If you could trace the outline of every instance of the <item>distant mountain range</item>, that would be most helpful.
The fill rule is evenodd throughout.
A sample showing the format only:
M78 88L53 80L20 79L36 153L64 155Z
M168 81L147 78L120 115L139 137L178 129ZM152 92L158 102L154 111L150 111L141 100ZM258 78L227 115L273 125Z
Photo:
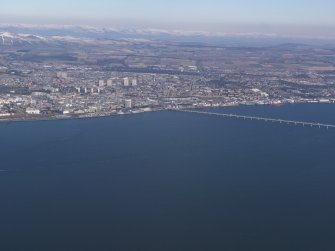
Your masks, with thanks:
M197 45L234 46L270 46L284 44L315 44L332 45L335 41L329 39L315 38L301 38L277 36L276 34L230 34L190 31L167 30L149 29L123 29L99 28L88 26L68 26L50 25L46 26L26 25L0 25L0 45L17 45L45 43L62 40L71 40L72 41L80 39L112 39L116 40L131 39L139 39L174 42L185 43L189 43Z

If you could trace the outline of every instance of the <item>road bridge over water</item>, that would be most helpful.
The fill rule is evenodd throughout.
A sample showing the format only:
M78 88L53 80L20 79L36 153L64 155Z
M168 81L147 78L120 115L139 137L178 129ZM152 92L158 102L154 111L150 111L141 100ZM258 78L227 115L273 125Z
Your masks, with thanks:
M232 118L248 120L254 120L259 121L276 123L283 124L293 125L307 127L305 126L330 129L331 128L335 129L335 125L322 123L312 122L308 122L292 120L280 119L262 117L254 116L250 116L234 114L226 113L221 113L202 111L197 110L179 109L172 109L172 111L182 112L189 113L199 114L215 116L228 118Z

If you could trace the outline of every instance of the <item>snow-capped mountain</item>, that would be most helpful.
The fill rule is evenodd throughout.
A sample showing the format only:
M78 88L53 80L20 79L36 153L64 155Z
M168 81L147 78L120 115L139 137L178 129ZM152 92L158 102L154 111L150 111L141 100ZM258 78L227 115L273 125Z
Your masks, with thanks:
M162 29L138 28L102 28L87 26L60 26L56 25L52 26L18 25L8 25L0 24L0 46L17 46L42 45L61 46L65 43L92 43L97 40L115 40L138 41L148 40L153 41L175 42L205 44L224 46L272 46L287 43L310 44L320 44L320 40L324 44L333 44L335 39L325 38L318 38L283 36L276 34L245 33L239 34L231 34L219 32L193 31L169 30Z
M24 45L44 43L48 40L46 37L38 36L39 35L25 34L19 34L7 32L0 32L0 46L3 45L9 46L14 45Z

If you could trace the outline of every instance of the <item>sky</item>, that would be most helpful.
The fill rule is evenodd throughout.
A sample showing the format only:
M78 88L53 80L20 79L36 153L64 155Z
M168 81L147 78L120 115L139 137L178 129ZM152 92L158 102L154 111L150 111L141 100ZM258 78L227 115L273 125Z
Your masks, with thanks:
M0 5L0 22L29 22L75 24L90 24L111 25L115 24L127 26L135 25L150 28L158 28L167 27L175 29L204 30L223 32L233 32L288 33L326 35L330 32L335 34L331 28L335 26L335 0L93 0L13 0L3 1Z

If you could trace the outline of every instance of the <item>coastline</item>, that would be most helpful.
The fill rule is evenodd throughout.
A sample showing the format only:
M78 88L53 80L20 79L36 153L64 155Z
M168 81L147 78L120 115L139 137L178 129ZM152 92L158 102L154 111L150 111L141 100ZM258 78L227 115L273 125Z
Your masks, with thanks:
M72 115L48 116L42 116L38 115L29 117L5 118L0 118L0 124L5 123L18 122L22 123L27 122L41 121L42 122L53 121L60 120L58 121L67 120L78 120L89 119L109 117L114 117L129 116L139 114L150 113L164 111L171 111L180 109L168 108L161 108L159 109L153 109L149 111L138 110L134 111L124 112L119 113L93 114ZM211 108L222 108L226 107L247 106L274 106L279 107L271 104L236 104L232 105L210 106L184 107L181 109L188 109L201 110ZM318 103L302 102L300 103L283 103L279 106L290 105L299 105L308 104L315 105L324 104L335 105L334 103Z
M20 122L22 123L27 122L42 121L40 122L47 121L55 121L60 120L58 121L67 120L75 120L92 119L96 118L113 117L129 116L139 114L157 112L166 110L168 109L155 109L157 110L145 111L141 111L124 113L118 114L119 113L99 114L88 114L68 116L40 116L23 118L15 118L7 119L9 118L4 119L0 119L0 123Z

